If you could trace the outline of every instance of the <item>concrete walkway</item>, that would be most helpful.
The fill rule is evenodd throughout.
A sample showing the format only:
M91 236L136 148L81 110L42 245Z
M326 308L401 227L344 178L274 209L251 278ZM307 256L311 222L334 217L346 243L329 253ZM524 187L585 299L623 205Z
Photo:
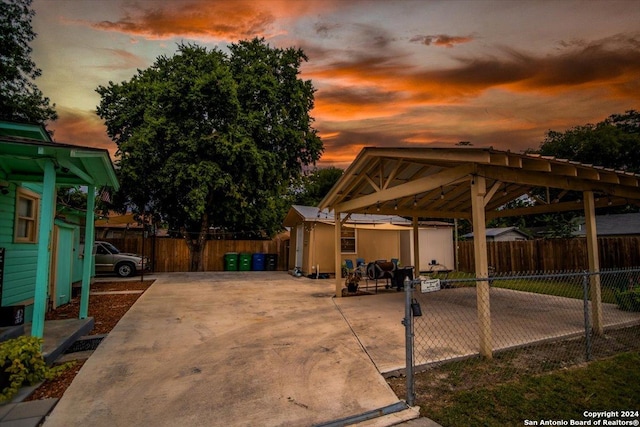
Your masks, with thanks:
M66 426L122 426L143 425L166 426L308 426L357 415L398 403L398 399L382 377L357 339L332 298L334 281L294 278L283 272L228 272L224 273L178 273L159 275L153 286L145 292L89 359L45 423L45 427ZM381 420L366 425L391 425L417 416L416 411L409 410L385 424ZM402 335L401 318L387 320L397 325Z

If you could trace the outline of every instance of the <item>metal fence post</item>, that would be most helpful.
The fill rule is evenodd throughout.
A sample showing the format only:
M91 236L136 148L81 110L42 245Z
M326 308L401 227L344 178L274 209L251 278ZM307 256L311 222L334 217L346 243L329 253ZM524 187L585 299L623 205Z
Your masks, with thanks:
M589 273L585 271L583 274L582 284L583 282L583 294L584 316L585 340L585 355L586 361L590 361L592 357L591 332L589 309Z
M413 340L414 336L413 331L413 325L411 308L413 285L411 280L407 277L404 282L405 300L405 316L402 323L405 327L406 369L406 381L407 395L406 402L408 406L413 406L415 397L414 386L413 357Z

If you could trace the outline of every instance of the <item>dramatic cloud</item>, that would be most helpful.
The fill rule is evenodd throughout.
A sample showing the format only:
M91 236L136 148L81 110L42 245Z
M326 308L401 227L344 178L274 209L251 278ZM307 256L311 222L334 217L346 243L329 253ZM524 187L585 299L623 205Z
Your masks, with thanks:
M92 24L94 28L107 31L113 31L142 36L151 39L165 39L176 37L209 38L223 40L233 40L244 39L268 34L275 19L274 15L266 8L261 8L261 3L240 0L231 2L192 1L161 3L156 3L153 8L139 8L127 10L122 18L116 21L103 21Z
M105 125L95 112L78 110L77 109L56 107L59 117L57 121L47 127L54 132L53 138L57 142L84 146L104 149L108 150L113 160L117 149L116 144L107 136Z
M611 96L637 98L637 94L627 89L638 87L640 79L640 50L635 47L639 40L631 38L622 43L620 39L594 42L581 47L571 47L551 55L539 57L513 49L502 48L496 55L479 57L458 57L459 66L445 69L433 69L413 63L409 57L367 56L355 56L350 59L329 63L320 68L307 70L313 79L336 80L348 84L375 88L390 95L395 92L407 94L417 103L439 103L457 102L466 97L475 97L487 90L500 87L518 92L533 92L554 93L578 87L606 87ZM352 95L345 92L346 99Z
M458 44L473 42L474 38L470 36L453 36L442 34L437 35L418 35L411 38L409 42L415 42L430 46L432 45L444 47L451 48Z

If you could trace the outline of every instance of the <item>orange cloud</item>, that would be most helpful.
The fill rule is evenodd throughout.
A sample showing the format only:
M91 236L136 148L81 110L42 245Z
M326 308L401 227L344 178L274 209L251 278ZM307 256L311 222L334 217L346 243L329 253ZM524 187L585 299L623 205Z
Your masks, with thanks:
M253 2L247 1L221 2L203 2L193 1L191 2L168 2L164 4L155 4L153 8L146 8L139 7L134 10L128 10L122 18L116 21L104 21L91 24L94 28L107 31L112 31L141 36L151 39L165 39L175 37L190 37L197 38L201 37L228 40L234 40L247 38L268 33L275 19L272 13L267 9L258 8Z
M116 144L107 136L105 125L95 112L61 107L56 107L59 116L58 120L47 126L49 130L54 132L53 137L55 141L62 143L105 149L109 151L111 158L115 159L117 148Z
M139 7L125 9L123 17L115 21L103 21L90 24L94 28L106 31L113 31L140 36L150 39L166 39L174 37L207 38L231 41L263 36L268 37L287 32L282 29L273 27L278 19L301 16L313 11L317 12L335 7L336 1L310 1L292 2L284 0L257 1L253 0L217 1L204 0L178 1L166 1L153 3L152 7Z

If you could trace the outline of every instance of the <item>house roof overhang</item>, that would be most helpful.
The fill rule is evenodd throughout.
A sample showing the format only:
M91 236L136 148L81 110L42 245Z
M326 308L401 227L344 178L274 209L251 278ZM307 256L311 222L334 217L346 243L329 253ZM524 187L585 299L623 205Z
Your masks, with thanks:
M25 138L5 135L0 135L0 180L21 183L32 182L41 183L44 169L45 160L52 160L56 169L56 184L61 186L94 185L98 187L109 187L117 190L119 186L114 167L107 150Z
M366 147L358 155L339 180L320 203L319 208L341 212L393 214L408 217L453 218L471 218L472 211L470 186L475 177L484 177L486 184L484 199L486 218L579 210L584 209L577 192L589 191L594 192L596 207L640 203L640 175L556 158L530 154L520 154L486 148L465 147L445 148L388 148ZM505 209L505 204L524 196L536 201L534 205L515 209Z

